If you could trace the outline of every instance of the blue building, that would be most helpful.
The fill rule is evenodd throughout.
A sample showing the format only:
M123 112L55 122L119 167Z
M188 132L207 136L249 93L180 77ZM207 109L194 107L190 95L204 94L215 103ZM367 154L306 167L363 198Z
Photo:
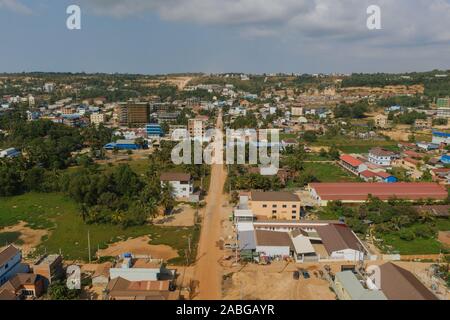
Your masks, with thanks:
M446 144L450 144L450 133L441 132L435 131L433 131L433 138L432 142L436 144L442 144L440 143Z
M164 136L164 133L161 127L161 125L157 124L147 124L146 127L146 132L148 137L160 137Z
M443 164L450 164L450 155L443 155L440 160Z
M134 140L118 140L118 141L114 143L114 142L106 144L103 148L107 150L112 150L116 149L121 150L137 150L141 149L146 148L148 147L146 143L142 146L143 145L136 144Z

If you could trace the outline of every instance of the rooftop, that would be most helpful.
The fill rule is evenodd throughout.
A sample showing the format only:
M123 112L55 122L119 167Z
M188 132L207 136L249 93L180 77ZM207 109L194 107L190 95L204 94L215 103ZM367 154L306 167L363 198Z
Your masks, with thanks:
M170 172L166 172L161 174L160 179L162 181L190 181L191 179L191 178L190 174L184 173Z
M395 197L400 199L411 200L429 199L438 200L444 200L448 198L448 193L444 186L434 183L394 183L390 184L378 183L311 183L310 187L315 190L322 200L335 201L339 200L344 201L362 201L367 200L368 196L371 195L382 200L388 200Z
M295 194L290 192L268 192L252 191L251 194L251 200L254 201L277 201L294 202L298 202L300 201L299 197Z

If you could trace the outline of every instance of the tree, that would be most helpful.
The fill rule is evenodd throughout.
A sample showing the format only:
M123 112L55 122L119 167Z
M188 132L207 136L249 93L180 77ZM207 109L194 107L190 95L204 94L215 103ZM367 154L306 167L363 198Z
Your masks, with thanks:
M80 294L80 290L75 290L69 289L65 283L61 281L56 281L51 284L48 289L48 293L51 299L54 300L74 300L79 299Z
M172 186L168 183L165 183L162 188L161 195L160 203L163 207L166 214L171 212L175 206L176 203L173 194L174 191Z

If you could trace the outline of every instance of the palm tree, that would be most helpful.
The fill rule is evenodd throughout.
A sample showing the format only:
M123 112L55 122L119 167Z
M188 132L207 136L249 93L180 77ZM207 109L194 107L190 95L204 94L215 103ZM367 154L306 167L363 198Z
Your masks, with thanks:
M162 188L161 194L160 205L164 206L165 213L167 213L171 212L173 208L174 208L176 203L173 195L174 191L173 187L168 183L165 183Z

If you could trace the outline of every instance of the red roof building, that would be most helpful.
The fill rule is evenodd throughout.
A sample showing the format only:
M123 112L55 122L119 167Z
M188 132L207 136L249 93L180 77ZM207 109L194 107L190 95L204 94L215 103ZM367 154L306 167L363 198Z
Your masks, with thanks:
M358 203L365 202L370 195L384 201L394 198L413 201L424 200L432 200L439 201L447 199L448 193L445 187L435 183L393 183L389 184L379 183L310 183L309 188L312 197L317 201L318 205L326 206L329 201L341 201L345 203Z

